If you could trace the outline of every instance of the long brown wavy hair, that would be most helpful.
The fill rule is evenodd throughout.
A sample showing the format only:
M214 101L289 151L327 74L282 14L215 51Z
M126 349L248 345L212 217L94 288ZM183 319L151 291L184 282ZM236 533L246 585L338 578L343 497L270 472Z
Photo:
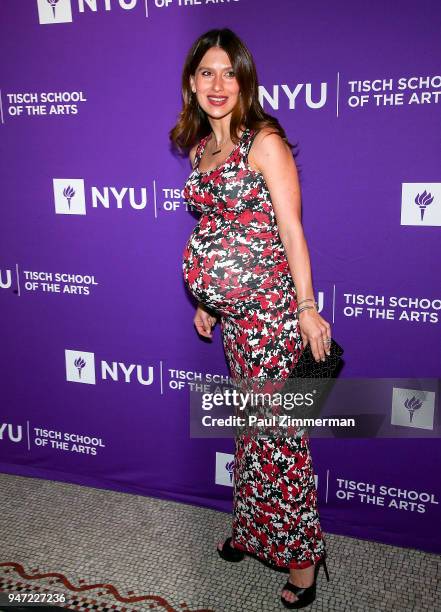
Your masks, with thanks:
M238 128L242 125L254 130L269 127L282 138L291 149L297 147L298 143L293 145L288 140L285 132L277 119L264 111L258 99L258 81L256 67L250 51L236 34L228 28L210 30L201 35L192 45L187 55L182 74L182 94L183 106L176 124L169 132L169 137L173 144L181 154L187 154L189 149L203 137L211 133L211 127L206 114L198 103L190 85L190 75L194 76L197 68L206 52L213 46L221 47L227 54L230 60L238 82L240 91L237 104L232 111L230 125L230 137L235 146L239 141L237 134ZM292 153L296 157L297 151Z

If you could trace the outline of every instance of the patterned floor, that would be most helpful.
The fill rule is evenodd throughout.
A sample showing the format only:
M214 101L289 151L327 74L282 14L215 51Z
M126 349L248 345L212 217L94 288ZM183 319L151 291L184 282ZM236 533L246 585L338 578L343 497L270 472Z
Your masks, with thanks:
M229 564L221 560L215 552L216 541L229 534L230 518L228 514L194 506L50 481L0 474L1 511L0 516L0 592L64 594L66 600L55 607L10 608L0 605L0 610L42 610L61 609L124 612L268 612L285 610L278 599L287 574L275 572L249 557L237 564ZM329 584L320 569L317 600L307 610L312 612L423 611L441 610L441 562L438 556L366 541L327 534Z

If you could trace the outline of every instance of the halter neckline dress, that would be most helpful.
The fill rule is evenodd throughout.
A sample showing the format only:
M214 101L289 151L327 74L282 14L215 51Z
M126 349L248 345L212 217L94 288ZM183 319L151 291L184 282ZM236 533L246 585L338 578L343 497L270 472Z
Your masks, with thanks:
M295 311L297 307L296 292L285 251L279 235L270 193L263 174L252 169L248 162L248 154L258 130L246 128L237 144L223 162L213 169L201 173L198 167L210 134L203 137L197 147L192 171L184 185L184 197L201 215L185 246L183 254L183 273L185 284L195 298L219 315L224 352L232 378L264 377L282 379L287 376L302 352L302 340ZM242 435L235 438L233 523L232 530L234 546L251 554L279 568L303 568L317 562L325 553L325 538L320 526L317 504L317 495L307 433L301 436L267 439Z

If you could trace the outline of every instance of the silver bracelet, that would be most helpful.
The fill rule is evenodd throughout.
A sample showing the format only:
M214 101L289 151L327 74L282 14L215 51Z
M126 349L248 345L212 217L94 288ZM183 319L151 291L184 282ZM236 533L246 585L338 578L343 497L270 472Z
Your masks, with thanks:
M316 301L314 301L313 304L313 306L306 306L310 308L314 306L318 311L318 305ZM298 308L300 304L301 303L298 303Z
M307 301L313 301L315 302L314 298L306 298L304 299L299 302L298 301L298 305L299 305L304 302Z
M307 305L300 308L299 307L296 311L297 315L301 313L304 310L309 309L313 309L317 310L318 309L313 306L309 306Z

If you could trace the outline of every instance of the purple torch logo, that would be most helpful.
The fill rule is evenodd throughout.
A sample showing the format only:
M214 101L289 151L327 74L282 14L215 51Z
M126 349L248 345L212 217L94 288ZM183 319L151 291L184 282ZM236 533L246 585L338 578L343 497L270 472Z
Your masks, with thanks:
M414 413L422 407L423 403L422 401L418 399L413 396L412 398L407 398L404 403L404 404L406 408L409 412L410 418L410 422L412 422Z
M68 201L68 206L70 210L70 203L75 194L75 191L70 185L63 190L63 194L64 196Z
M59 0L47 0L48 3L51 7L53 12L54 20L56 16L55 13L55 8Z
M81 379L81 372L83 368L84 368L86 364L85 360L81 357L78 357L74 362L75 367L78 369L79 378Z
M434 197L429 193L428 194L426 190L421 194L417 194L417 195L414 201L416 205L420 208L421 216L421 221L423 220L424 214L426 207L430 205L433 201Z
M234 459L233 461L228 462L225 464L225 468L226 468L229 474L230 478L230 482L232 482L233 478L234 463Z

